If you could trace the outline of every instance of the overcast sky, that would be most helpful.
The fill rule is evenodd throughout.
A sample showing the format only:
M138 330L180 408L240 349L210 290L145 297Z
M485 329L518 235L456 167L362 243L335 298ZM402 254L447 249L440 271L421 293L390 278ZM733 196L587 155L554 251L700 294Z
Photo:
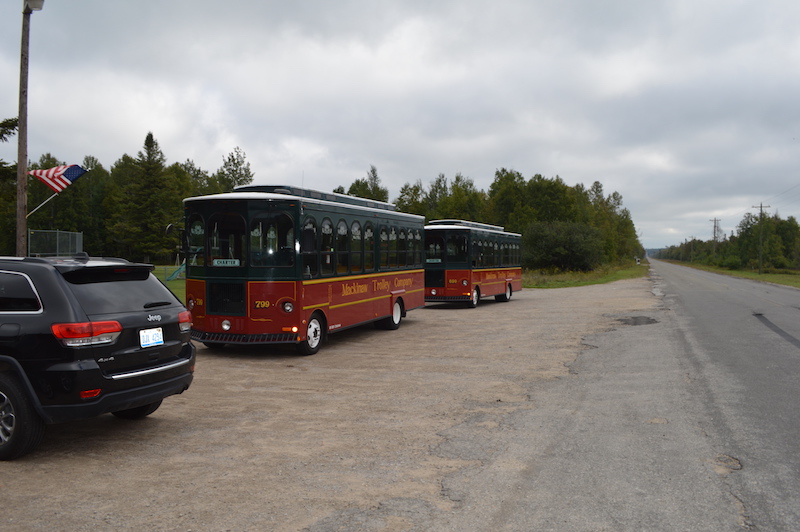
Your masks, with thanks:
M394 201L402 185L420 179L427 186L441 173L451 180L459 172L487 191L498 168L514 169L525 176L561 177L568 185L602 183L606 193L620 192L646 247L663 247L693 237L711 240L714 218L729 235L745 214L761 203L784 218L798 215L800 205L800 1L652 0L533 0L305 1L237 0L46 0L44 9L31 16L29 96L29 159L36 161L45 152L71 164L92 154L108 169L125 153L136 156L150 130L170 163L191 160L212 173L237 145L246 153L257 183L290 183L327 191L365 176L373 164ZM22 0L0 1L0 119L17 116ZM0 147L0 160L17 161L16 137Z

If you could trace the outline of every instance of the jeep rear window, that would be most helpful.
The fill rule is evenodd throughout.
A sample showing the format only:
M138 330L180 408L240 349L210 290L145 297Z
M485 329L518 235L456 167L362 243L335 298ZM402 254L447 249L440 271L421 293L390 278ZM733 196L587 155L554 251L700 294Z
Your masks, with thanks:
M88 315L105 314L143 310L163 306L170 306L180 304L179 300L145 268L85 268L78 270L64 273L64 278L69 282L73 292Z
M37 311L41 308L39 299L26 275L8 272L0 272L0 312L26 312Z

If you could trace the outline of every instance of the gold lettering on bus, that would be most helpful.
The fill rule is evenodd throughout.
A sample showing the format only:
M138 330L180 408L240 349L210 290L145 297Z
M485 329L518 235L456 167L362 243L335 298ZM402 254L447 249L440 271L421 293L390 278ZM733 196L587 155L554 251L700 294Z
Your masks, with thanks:
M352 295L363 294L368 292L368 284L353 283L348 284L346 283L342 284L342 296L347 296Z
M372 281L373 285L373 290L376 291L386 291L390 288L390 284L387 280L383 279L380 279L382 280L374 280Z
M395 278L394 281L394 286L397 288L407 288L412 286L413 284L413 279L409 278Z

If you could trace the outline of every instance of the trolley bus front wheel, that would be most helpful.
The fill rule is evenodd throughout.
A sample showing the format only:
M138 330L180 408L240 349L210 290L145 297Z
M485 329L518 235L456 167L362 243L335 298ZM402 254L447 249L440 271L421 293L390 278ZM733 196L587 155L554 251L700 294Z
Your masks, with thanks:
M468 303L469 308L476 308L478 305L480 298L480 290L477 286L475 287L474 287L472 292L470 301Z
M319 312L312 314L308 322L305 339L297 344L297 351L302 355L312 355L318 352L321 346L323 338L323 329L324 319Z
M510 284L506 284L506 289L504 294L499 294L495 296L496 301L502 302L506 302L510 300L512 295L512 288Z

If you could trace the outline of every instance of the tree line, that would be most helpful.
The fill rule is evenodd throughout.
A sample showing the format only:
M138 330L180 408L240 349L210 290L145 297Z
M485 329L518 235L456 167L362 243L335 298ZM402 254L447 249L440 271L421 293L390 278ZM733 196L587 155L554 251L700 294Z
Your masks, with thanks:
M758 214L746 213L731 235L715 235L710 239L705 241L694 238L686 240L682 243L662 249L655 253L655 258L698 263L735 270L775 271L800 269L800 225L794 217L782 218L776 213L771 215L760 212Z
M229 191L236 186L252 182L253 174L244 152L237 146L223 161L222 166L213 173L201 169L192 161L169 164L153 134L147 133L142 149L135 157L125 154L107 170L94 156L86 156L80 164L87 172L54 199L28 217L28 230L53 230L83 232L84 250L93 256L117 256L139 261L172 262L180 245L177 233L166 234L166 226L183 223L183 198ZM16 166L0 161L0 254L13 255L15 250L16 204ZM28 176L28 203L30 211L50 197L53 192L35 177ZM67 164L47 152L29 166L29 170L50 168ZM17 125L4 120L5 130L0 129L0 139L8 138L8 128Z
M426 220L446 218L462 219L498 225L523 235L523 265L528 268L564 270L590 270L602 264L625 262L643 254L629 211L622 206L622 197L616 192L605 196L601 182L596 182L590 187L566 185L560 177L546 178L538 174L527 180L518 171L498 169L488 191L478 190L471 179L458 174L451 180L440 174L427 185L420 180L403 185L395 202L398 210L425 216ZM236 186L252 183L254 175L243 151L237 147L224 159L221 167L212 173L198 167L192 160L169 164L153 134L147 133L142 149L135 157L125 154L107 170L95 157L86 156L81 164L88 172L55 199L31 215L28 221L29 229L83 232L85 250L92 255L122 257L150 262L172 262L179 246L179 235L164 232L168 224L182 224L183 198L230 191ZM13 255L16 218L16 166L0 160L0 254ZM338 186L335 192L389 202L389 192L382 184L375 166L371 166L365 177L355 179L348 189ZM31 209L47 199L53 192L34 177L29 177L29 205ZM31 164L29 169L46 169L66 163L47 153ZM7 141L16 127L16 121L0 121L0 141Z
M616 192L605 196L602 184L597 180L589 189L581 184L569 187L560 177L550 178L537 174L527 180L517 171L501 168L495 172L494 180L487 191L476 189L473 180L457 173L451 181L441 173L427 186L421 180L404 184L395 203L399 210L424 216L426 220L441 219L462 219L502 226L508 231L521 233L523 241L523 266L527 268L569 271L588 271L604 264L624 263L644 254L629 211L622 206L622 196ZM346 191L342 185L333 191L388 202L388 189L382 187L376 168L372 166L366 177L356 180Z

